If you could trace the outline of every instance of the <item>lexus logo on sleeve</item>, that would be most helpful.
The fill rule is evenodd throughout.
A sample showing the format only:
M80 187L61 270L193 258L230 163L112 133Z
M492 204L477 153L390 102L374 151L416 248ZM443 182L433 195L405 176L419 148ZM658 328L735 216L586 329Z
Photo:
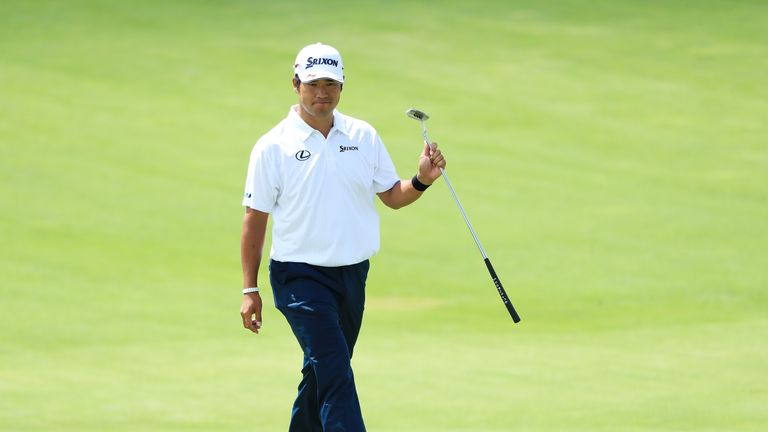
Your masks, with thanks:
M307 150L300 150L295 154L295 158L299 161L305 161L309 159L311 155L311 153Z

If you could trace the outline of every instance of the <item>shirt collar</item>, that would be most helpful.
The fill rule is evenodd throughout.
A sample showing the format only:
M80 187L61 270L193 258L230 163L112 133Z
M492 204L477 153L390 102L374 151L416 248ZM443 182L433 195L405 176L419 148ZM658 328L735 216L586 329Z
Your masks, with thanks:
M315 130L315 129L308 125L300 116L297 111L299 105L293 105L289 111L288 118L292 126L299 134L300 139L303 141L307 140ZM346 135L350 135L343 115L338 110L334 110L334 121L331 131L336 130Z

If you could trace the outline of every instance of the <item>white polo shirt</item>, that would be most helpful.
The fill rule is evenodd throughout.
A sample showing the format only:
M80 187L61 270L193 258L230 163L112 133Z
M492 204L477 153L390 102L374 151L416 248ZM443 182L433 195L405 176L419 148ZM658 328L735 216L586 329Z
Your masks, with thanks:
M293 106L287 117L258 141L252 150L245 187L243 205L273 215L272 242L270 256L274 260L286 262L298 262L331 267L354 264L370 258L378 251L380 243L379 221L375 206L376 193L387 191L400 180L391 159L375 129L367 123L334 111L334 124L327 138L304 122L296 111L297 106Z

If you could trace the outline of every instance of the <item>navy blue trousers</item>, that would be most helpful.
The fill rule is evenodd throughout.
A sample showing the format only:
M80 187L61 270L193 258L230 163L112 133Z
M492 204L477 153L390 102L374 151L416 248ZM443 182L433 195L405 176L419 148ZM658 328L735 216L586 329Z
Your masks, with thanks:
M289 432L364 432L365 430L351 366L351 359L362 321L365 297L365 284L369 267L369 260L353 265L338 267L322 267L301 263L272 261L270 263L270 278L276 307L284 314L304 354L302 373L303 377L298 387L298 394L293 407Z

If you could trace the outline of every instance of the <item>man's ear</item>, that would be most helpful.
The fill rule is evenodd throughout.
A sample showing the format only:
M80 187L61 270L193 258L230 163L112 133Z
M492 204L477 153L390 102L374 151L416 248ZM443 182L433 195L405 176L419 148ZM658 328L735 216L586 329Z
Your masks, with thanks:
M298 78L294 78L292 81L293 86L295 91L296 92L298 93L301 82Z

